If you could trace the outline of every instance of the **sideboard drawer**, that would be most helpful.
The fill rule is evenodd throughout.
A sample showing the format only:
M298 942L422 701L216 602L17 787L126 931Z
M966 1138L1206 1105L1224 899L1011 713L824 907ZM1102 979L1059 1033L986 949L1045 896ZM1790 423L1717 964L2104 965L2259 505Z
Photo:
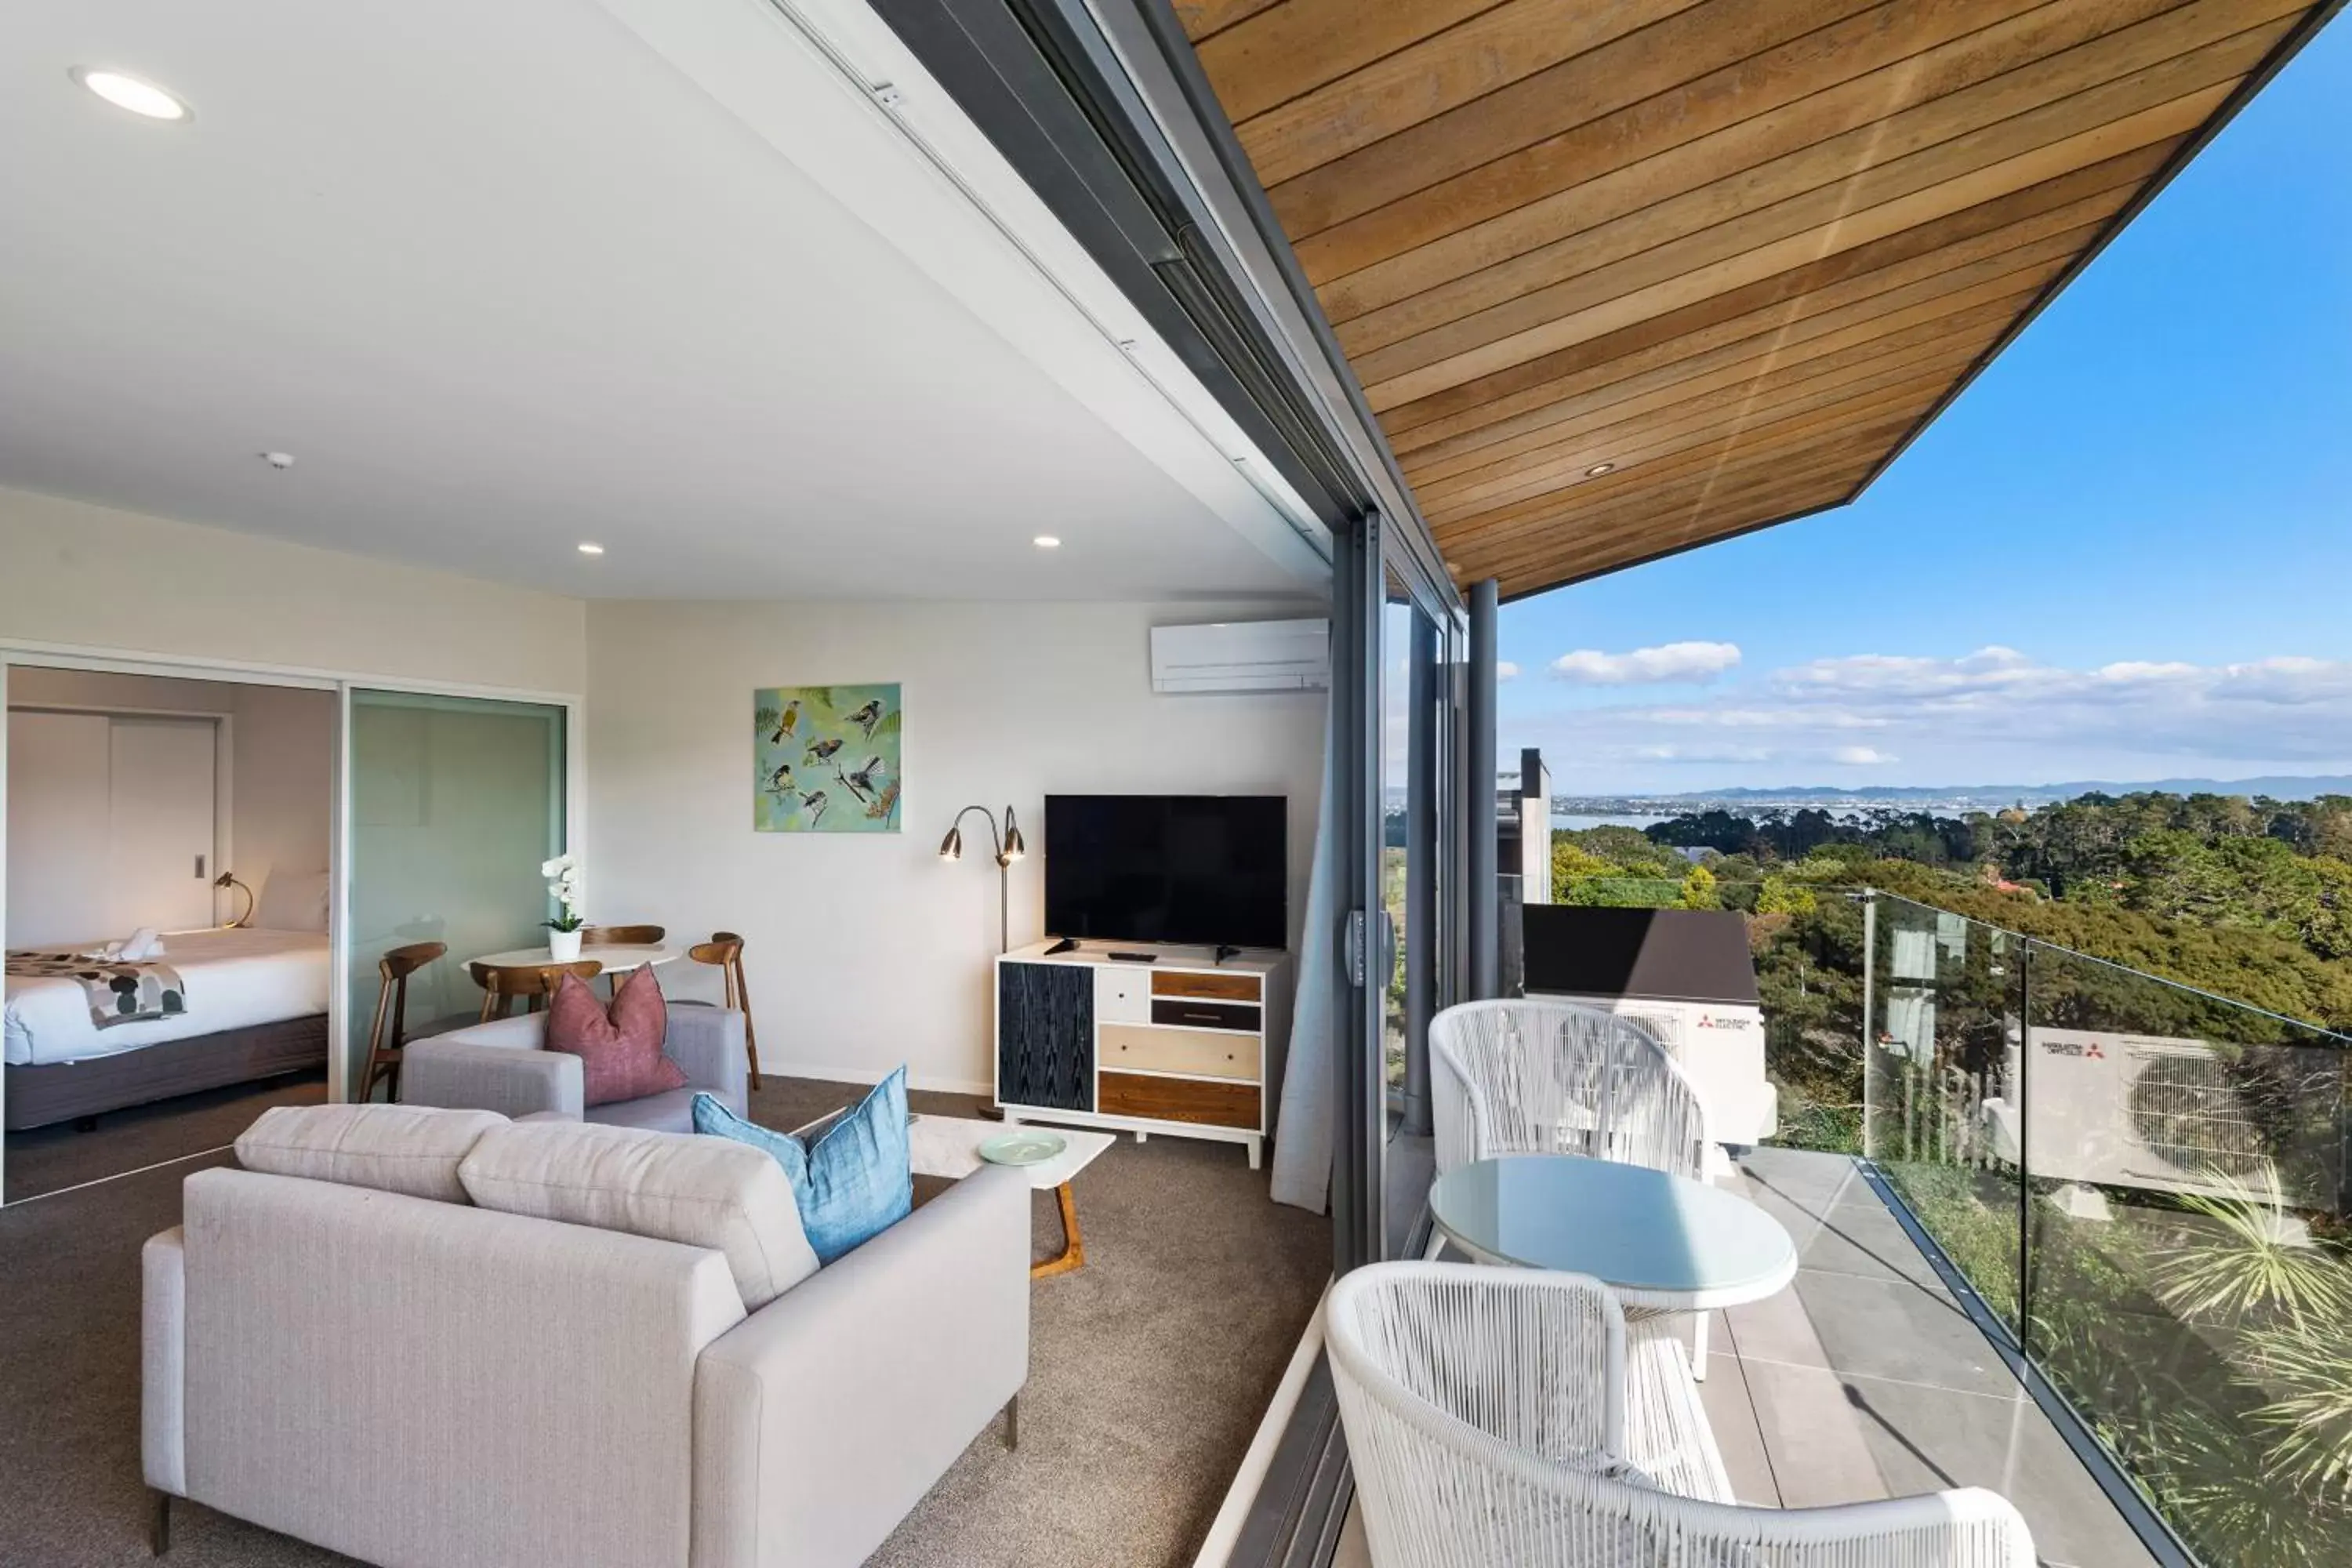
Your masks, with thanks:
M1106 1023L1098 1028L1099 1065L1106 1071L1125 1069L1192 1074L1255 1081L1259 1077L1257 1040L1235 1035L1160 1027L1131 1026Z
M1255 1005L1182 999L1154 998L1150 1004L1150 1021L1158 1025L1256 1032L1261 1028L1261 1009Z
M1097 1023L1148 1023L1151 1021L1151 1003L1149 973L1139 967L1107 963L1094 966L1095 1016Z
M1259 1086L1252 1083L1223 1083L1189 1079L1149 1077L1105 1071L1098 1075L1097 1110L1108 1114L1255 1130L1261 1127Z
M1262 997L1261 978L1255 973L1235 973L1155 972L1150 977L1152 995L1161 997L1188 997L1215 1001L1257 1003Z

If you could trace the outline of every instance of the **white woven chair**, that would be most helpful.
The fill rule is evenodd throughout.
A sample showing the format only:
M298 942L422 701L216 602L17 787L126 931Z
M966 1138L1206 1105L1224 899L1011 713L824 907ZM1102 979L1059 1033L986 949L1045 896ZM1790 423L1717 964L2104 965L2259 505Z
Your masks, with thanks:
M1429 1027L1436 1169L1441 1174L1472 1161L1507 1153L1563 1152L1615 1160L1703 1180L1707 1140L1703 1109L1696 1089L1668 1052L1634 1022L1590 1007L1552 1000L1505 999L1461 1004L1438 1013Z
M1360 1267L1333 1286L1327 1308L1327 1344L1374 1568L2035 1568L2031 1539L2021 1517L1998 1494L1973 1489L1834 1507L1784 1510L1690 1499L1657 1488L1622 1461L1625 1329L1615 1301L1599 1282L1579 1276L1424 1262Z
M1514 998L1459 1004L1438 1014L1429 1028L1437 1173L1441 1174L1475 1160L1512 1153L1559 1152L1609 1159L1704 1181L1708 1141L1704 1108L1695 1086L1662 1045L1633 1021L1591 1007L1559 1001ZM1684 1399L1685 1381L1706 1375L1707 1323L1704 1312L1681 1321L1651 1317L1633 1324L1637 1394L1633 1428L1635 1452L1649 1468L1666 1462L1680 1491L1708 1496L1722 1469L1718 1458L1674 1448L1673 1422L1663 1434L1652 1416ZM1445 1241L1433 1228L1426 1256L1436 1258ZM1658 1341L1678 1333L1688 1341L1673 1352Z

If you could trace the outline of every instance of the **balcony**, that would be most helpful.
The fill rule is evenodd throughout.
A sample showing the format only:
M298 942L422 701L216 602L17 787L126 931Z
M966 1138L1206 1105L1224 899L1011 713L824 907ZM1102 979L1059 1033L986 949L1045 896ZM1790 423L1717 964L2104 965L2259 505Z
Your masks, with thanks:
M1737 1184L1786 1226L1799 1247L1800 1270L1792 1287L1773 1299L1722 1313L1712 1333L1704 1401L1738 1497L1744 1501L1790 1508L1858 1500L1981 1485L2008 1496L2028 1521L2042 1562L2079 1568L2139 1568L2156 1562L1916 1240L1862 1162L1843 1154L1762 1147L1741 1160Z
M1706 1394L1742 1492L1794 1504L1973 1482L2002 1490L2025 1512L2045 1560L2079 1565L2192 1561L2218 1568L2293 1568L2352 1561L2352 1252L2346 1248L2347 1038L1891 894L1822 892L1790 921L1761 932L1771 1073L1780 1089L1783 1143L1747 1156L1739 1178L1797 1237L1803 1265L1794 1291L1727 1316Z

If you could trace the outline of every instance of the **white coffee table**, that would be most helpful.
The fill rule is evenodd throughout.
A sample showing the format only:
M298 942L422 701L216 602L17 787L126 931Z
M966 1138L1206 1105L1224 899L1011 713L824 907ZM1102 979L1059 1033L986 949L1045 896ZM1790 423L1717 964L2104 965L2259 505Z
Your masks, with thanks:
M1067 1273L1084 1266L1082 1237L1070 1184L1076 1174L1114 1143L1111 1134L1074 1129L1025 1129L1003 1122L916 1113L909 1122L911 1168L916 1174L958 1180L974 1173L987 1163L978 1153L983 1142L1008 1132L1024 1131L1060 1137L1066 1142L1062 1154L1036 1164L1020 1167L1034 1191L1055 1191L1066 1237L1064 1251L1053 1258L1032 1265L1032 1279Z

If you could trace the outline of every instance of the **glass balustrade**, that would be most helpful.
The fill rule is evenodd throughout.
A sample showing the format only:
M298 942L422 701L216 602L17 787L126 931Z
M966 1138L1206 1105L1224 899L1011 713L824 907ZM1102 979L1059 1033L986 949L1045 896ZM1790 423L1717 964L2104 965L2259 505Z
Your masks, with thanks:
M2352 1226L2347 1226L2347 1037L1890 895L1820 891L1801 930L1760 931L1770 1069L1781 1094L1782 1142L1864 1152L1955 1268L2194 1556L2213 1568L2303 1568L2352 1562Z

